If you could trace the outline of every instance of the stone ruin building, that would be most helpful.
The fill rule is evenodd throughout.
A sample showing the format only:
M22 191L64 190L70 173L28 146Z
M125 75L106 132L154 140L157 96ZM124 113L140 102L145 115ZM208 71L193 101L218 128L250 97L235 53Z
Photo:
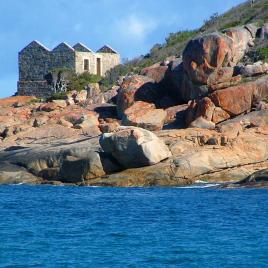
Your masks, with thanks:
M55 87L55 82L52 75L53 70L62 69L66 69L74 71L77 75L86 72L99 75L104 76L106 72L120 63L120 55L113 49L110 46L106 45L101 48L96 52L94 52L81 43L78 43L72 47L65 43L64 42L60 44L52 50L49 49L37 41L33 41L19 52L19 79L17 87L17 91L18 95L33 95L39 97L48 97L58 90Z

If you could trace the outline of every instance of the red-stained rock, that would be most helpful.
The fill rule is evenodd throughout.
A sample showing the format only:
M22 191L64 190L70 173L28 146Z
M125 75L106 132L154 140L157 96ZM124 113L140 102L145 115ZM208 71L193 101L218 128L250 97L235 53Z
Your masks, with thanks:
M220 107L231 115L234 116L238 115L251 109L251 107L253 99L253 92L254 90L251 83L249 84L245 84L228 88L221 90L213 92L210 97L215 104L216 106Z
M15 96L13 97L12 97L0 99L0 106L3 107L12 106L17 103L19 103L23 105L24 105L31 102L31 101L36 100L36 97L32 96Z
M121 85L117 98L117 109L118 115L121 119L125 110L129 107L134 104L135 101L140 101L153 102L157 100L158 98L158 94L157 90L155 86L154 80L145 76L138 75L134 75L125 79Z
M228 82L231 79L233 72L232 68L243 58L248 47L253 45L253 43L257 29L252 25L247 25L244 27L239 27L228 29L223 33L213 33L191 40L187 45L183 53L183 66L189 77L194 83L214 85L213 84Z
M199 100L193 100L189 102L189 106L187 112L186 121L187 125L191 125L196 119L201 118L206 120L207 121L211 121L215 107L214 103L212 102L210 98L206 97L203 98ZM200 121L199 119L198 123Z
M215 107L214 111L213 112L212 120L210 120L216 124L226 120L230 118L230 115L225 111L219 107Z
M254 25L246 25L243 27L237 27L228 29L223 32L232 40L231 47L231 57L230 62L232 63L229 65L233 66L237 64L243 57L249 46L253 46L254 44L254 40L256 35L257 29Z
M187 45L183 53L183 63L184 69L187 73L191 80L196 83L207 84L209 76L222 67L227 67L230 63L231 59L230 57L231 53L232 39L228 38L223 34L219 33L211 33L211 34L198 38L191 40Z
M262 99L268 96L268 75L260 78L255 81L242 84L213 92L210 96L211 100L213 101L216 106L220 107L227 112L232 116L235 116L247 111L251 110L254 98L258 98Z
M140 74L148 77L153 79L154 81L158 83L162 81L163 81L164 78L168 69L168 66L160 66L159 64L155 64L155 65L148 67L145 68L141 70Z
M167 115L165 119L165 124L169 124L175 122L179 116L183 120L185 120L185 115L188 108L188 104L183 104L181 105L173 106L166 109ZM183 116L180 115L184 114L183 115Z
M100 126L99 127L102 133L108 133L116 131L120 126L119 122L115 121L113 122L107 122L100 124Z
M162 109L156 109L154 104L144 102L140 101L137 101L130 107L124 111L124 115L122 119L122 125L133 126L135 126L143 128L152 131L162 130L167 113L167 112Z
M207 83L209 86L214 85L216 85L220 83L226 83L230 81L231 80L234 73L234 71L233 67L221 67L220 69L216 70L212 73L210 74L208 78Z
M215 107L214 103L212 102L210 98L206 97L204 97L204 98L198 101L197 104L197 110L195 116L195 118L197 118L201 116L205 119L209 121L213 120L212 119L213 114Z
M41 111L50 112L55 110L61 107L56 103L52 102L48 102L48 103L41 104L37 109L37 111Z
M232 77L228 82L224 82L212 85L209 86L210 91L214 91L229 87L234 86L241 82L242 78L242 76L240 75L239 75Z

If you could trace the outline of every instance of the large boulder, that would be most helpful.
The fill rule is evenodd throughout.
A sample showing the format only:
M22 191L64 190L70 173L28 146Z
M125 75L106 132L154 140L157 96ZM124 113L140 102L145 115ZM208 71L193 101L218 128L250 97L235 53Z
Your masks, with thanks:
M153 165L171 156L171 154L167 146L156 135L151 132L144 129L139 128L135 127L121 127L114 133L106 133L101 136L100 140L100 144L104 152L110 153L120 164L126 168L133 168L151 165Z
M236 116L244 112L251 110L254 99L260 99L264 98L268 96L268 76L264 76L252 82L244 83L239 85L224 89L213 92L210 96L211 99L217 107L220 107L232 116Z
M156 86L154 80L148 77L139 75L132 75L134 76L127 77L121 85L117 98L117 109L118 115L121 119L125 110L129 107L134 104L135 101L141 101L150 102L154 103L155 102L159 99L157 87Z
M254 25L247 25L244 27L240 27L228 29L223 33L219 33L217 32L202 36L192 40L188 43L183 53L183 66L190 79L195 83L212 85L229 81L233 75L233 68L243 57L249 46L252 46L256 35L257 29Z
M105 175L99 154L96 152L91 151L86 158L80 158L72 156L67 156L63 161L60 168L59 179L63 182L72 182L70 183L80 182Z
M143 75L147 76L151 78L156 82L158 83L162 82L165 77L166 73L168 69L168 66L161 66L160 64L156 64L149 67L147 67L141 70L140 74Z
M152 131L157 131L162 129L164 124L165 119L167 115L167 112L162 109L156 109L155 105L151 103L141 102L143 101L137 101L130 107L124 111L124 115L122 119L122 125L129 126L135 126L143 128Z
M87 94L87 98L93 98L101 93L101 91L98 83L89 83L86 88Z
M209 89L207 85L195 84L190 78L188 74L184 70L183 64L180 58L170 62L168 73L167 71L166 76L164 81L165 87L168 93L177 104L181 104L189 101L190 100L205 96L208 94Z
M1 161L0 164L0 184L25 184L23 183L34 184L36 183L41 180L35 176L28 171L23 167L3 161Z
M242 27L237 27L228 29L224 31L224 35L225 34L232 39L231 48L231 53L230 64L232 67L232 64L235 65L244 57L245 53L248 49L250 47L254 46L254 41L257 31L257 27L253 24L249 24Z
M111 89L103 93L102 93L104 100L106 103L111 102L116 103L116 100L119 88L121 87L117 86L113 86Z
M216 72L222 67L227 67L231 65L231 53L232 40L225 35L221 33L212 33L192 40L191 39L183 52L183 63L184 69L187 73L189 77L193 82L203 84L208 84L209 77Z
M183 104L181 105L171 106L165 110L167 114L166 118L164 123L167 124L177 123L184 126L185 124L185 116L188 108L188 104Z

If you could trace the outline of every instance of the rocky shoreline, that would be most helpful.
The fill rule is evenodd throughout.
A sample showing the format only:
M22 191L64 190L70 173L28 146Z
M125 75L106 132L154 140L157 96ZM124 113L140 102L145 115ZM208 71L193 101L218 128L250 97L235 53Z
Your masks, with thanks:
M121 79L120 83L107 92L101 94L97 84L90 84L85 90L69 92L64 100L54 100L50 102L39 102L35 97L18 96L0 100L0 184L20 183L35 184L53 184L132 187L137 186L178 186L189 185L201 180L207 182L225 182L224 187L233 187L266 186L268 163L268 63L262 62L243 65L243 58L249 46L253 46L258 30L253 24L241 27L229 29L221 33L213 33L190 41L186 47L182 57L163 62L143 69L139 75L130 75Z

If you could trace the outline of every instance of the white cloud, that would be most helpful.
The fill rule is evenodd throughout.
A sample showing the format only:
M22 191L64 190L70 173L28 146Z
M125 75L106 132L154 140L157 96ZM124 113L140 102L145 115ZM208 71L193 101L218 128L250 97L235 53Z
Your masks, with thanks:
M127 41L132 40L136 42L143 42L146 38L149 33L156 29L158 23L155 19L138 16L134 14L130 14L129 16L116 20L114 24L114 29L119 36Z

